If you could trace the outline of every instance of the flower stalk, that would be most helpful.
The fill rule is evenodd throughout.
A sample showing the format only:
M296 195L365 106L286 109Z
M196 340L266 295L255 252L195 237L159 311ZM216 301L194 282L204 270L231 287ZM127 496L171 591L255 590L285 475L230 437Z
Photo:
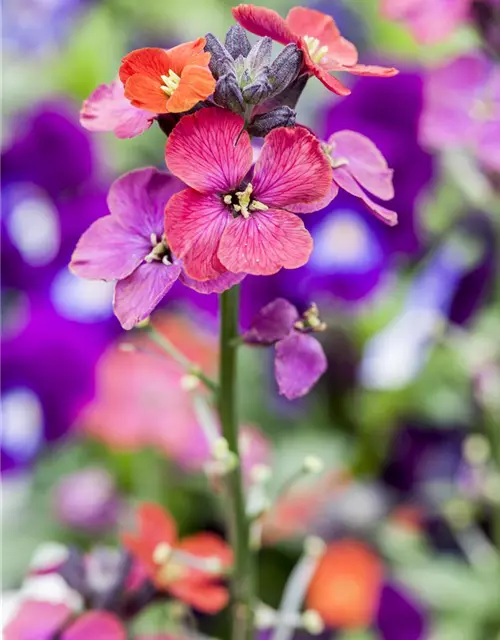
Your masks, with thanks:
M229 531L231 544L234 554L234 569L232 579L233 611L233 640L250 640L253 636L253 578L252 556L250 548L250 527L246 512L238 439L238 423L236 397L237 367L237 348L234 343L238 335L239 299L239 287L234 287L220 295L220 356L219 379L219 413L223 436L227 441L230 452L235 455L239 463L226 479L229 502Z

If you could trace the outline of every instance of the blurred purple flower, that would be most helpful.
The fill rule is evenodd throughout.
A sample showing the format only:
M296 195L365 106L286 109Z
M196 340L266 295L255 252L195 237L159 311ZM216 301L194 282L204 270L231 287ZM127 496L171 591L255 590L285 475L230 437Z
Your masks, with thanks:
M421 120L420 133L422 142L431 148L440 149L469 148L486 170L500 171L500 146L497 142L500 138L500 70L494 61L479 52L459 57L445 65L430 71L426 80L424 109Z
M421 604L400 584L386 582L382 588L376 619L376 626L380 631L382 640L423 640L427 635L426 617Z
M212 280L204 282L195 281L185 273L181 262L172 254L164 234L164 218L165 206L171 196L183 186L169 174L161 172L154 168L145 168L130 172L114 182L108 194L108 206L111 214L97 220L84 233L77 244L70 263L70 270L78 276L92 280L116 281L113 302L114 311L124 329L130 329L150 315L177 280L200 293L220 293L241 281L244 275L227 272Z
M304 313L302 320L296 307L283 298L278 298L264 307L254 319L250 328L244 335L244 340L249 344L255 344L267 346L275 345L275 375L280 393L288 399L295 399L306 395L325 371L327 366L326 356L320 343L308 333L323 330L326 326L318 319L318 310L314 305Z
M34 600L28 600L23 602L19 610L14 617L3 630L3 634L4 640L23 640L27 638L33 638L37 640L52 640L61 629L71 615L71 610L65 604Z
M91 532L98 532L112 528L116 525L118 519L120 504L113 478L106 470L96 467L90 467L62 477L55 488L53 496L53 508L58 521L68 527Z

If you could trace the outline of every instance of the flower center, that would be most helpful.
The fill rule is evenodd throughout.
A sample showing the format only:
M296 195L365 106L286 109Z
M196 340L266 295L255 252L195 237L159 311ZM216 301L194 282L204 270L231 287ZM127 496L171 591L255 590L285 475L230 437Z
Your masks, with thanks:
M146 263L150 263L154 261L160 261L166 265L172 265L172 256L169 248L167 244L165 234L162 235L159 241L156 233L151 233L150 239L151 241L152 249L149 254L146 255L144 259Z
M325 331L327 327L326 323L322 322L319 316L319 310L316 304L312 303L308 309L303 314L301 319L295 322L294 326L297 330L305 333L312 332L320 332Z
M311 58L314 63L319 63L322 59L328 52L328 46L321 46L321 41L317 38L305 35L304 40L307 46L308 52Z
M170 68L168 76L164 75L161 75L161 79L163 83L161 89L166 95L170 97L179 86L180 82L180 77Z
M239 191L225 195L223 198L224 203L231 206L236 213L242 215L246 220L252 212L257 210L264 211L268 209L268 206L252 198L253 187L251 183L249 183L244 191Z

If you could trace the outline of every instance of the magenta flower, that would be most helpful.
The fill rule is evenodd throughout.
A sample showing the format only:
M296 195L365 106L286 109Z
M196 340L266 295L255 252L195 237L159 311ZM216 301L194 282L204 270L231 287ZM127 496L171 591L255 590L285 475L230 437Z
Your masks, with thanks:
M289 211L294 204L305 203L315 210L314 204L325 197L330 187L332 170L318 140L307 129L300 127L274 129L266 138L252 175L252 149L248 133L243 130L245 120L236 114L217 108L206 108L183 118L168 139L166 147L166 163L171 172L190 187L171 197L166 209L165 230L173 251L182 260L187 273L197 280L208 280L226 272L271 275L283 268L297 268L306 263L312 250L312 239L299 217Z
M367 195L366 190L382 200L389 200L394 197L393 178L393 171L389 168L385 159L373 142L363 135L349 130L343 130L333 134L322 147L331 161L333 180L328 194L321 203L321 208L327 206L337 195L340 188L361 199L368 209L384 222L390 226L397 224L397 213L382 206L374 201ZM299 204L293 207L294 212L306 213L311 210L308 205Z
M301 317L296 307L283 298L278 298L261 309L255 318L249 330L243 336L245 341L250 344L267 345L275 345L275 375L280 393L289 399L299 398L307 394L325 371L327 367L327 361L322 346L310 333L322 331L327 327L319 320L317 307L313 304Z
M469 148L484 167L493 171L500 171L500 77L500 68L480 53L476 53L459 57L446 65L431 71L427 75L424 97L424 109L420 124L420 136L423 143L428 146L437 149Z
M108 84L103 84L97 87L88 99L84 101L80 114L80 124L89 131L98 132L114 132L117 138L132 138L141 134L151 126L155 118L154 114L132 106L124 94L124 87L121 81L117 79Z
M442 41L452 34L468 17L472 0L382 0L382 10L385 17L391 20L403 22L412 33L416 40L425 44L432 44Z
M108 204L111 215L96 220L80 238L72 257L70 268L75 274L84 278L110 281L117 280L113 303L116 316L125 329L131 329L134 325L148 317L177 280L201 293L219 293L239 282L244 276L225 273L205 283L196 282L187 276L181 262L172 253L163 230L164 211L166 203L180 185L174 178L153 168L145 168L128 173L114 182L109 191Z
M127 632L123 624L117 617L110 613L105 611L91 611L80 617L63 632L61 636L61 640L89 640L90 637L93 640L127 640Z

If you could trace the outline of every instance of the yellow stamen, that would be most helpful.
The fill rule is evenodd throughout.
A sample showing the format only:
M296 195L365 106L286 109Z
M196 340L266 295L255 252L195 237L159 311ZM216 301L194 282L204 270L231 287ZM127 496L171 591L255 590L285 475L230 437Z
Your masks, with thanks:
M317 63L321 62L322 58L328 53L328 46L321 46L321 43L319 39L311 36L304 36L304 40L306 43L309 54L313 62Z
M257 210L264 211L268 209L268 206L256 200L252 200L253 185L249 183L244 191L237 192L234 194L238 201L238 204L233 204L234 211L241 214L246 220L249 217L251 212ZM233 200L233 196L229 194L224 196L223 200L225 204L232 204Z
M168 76L164 75L161 75L161 79L163 83L161 89L166 95L170 97L178 87L180 83L180 77L170 68Z

